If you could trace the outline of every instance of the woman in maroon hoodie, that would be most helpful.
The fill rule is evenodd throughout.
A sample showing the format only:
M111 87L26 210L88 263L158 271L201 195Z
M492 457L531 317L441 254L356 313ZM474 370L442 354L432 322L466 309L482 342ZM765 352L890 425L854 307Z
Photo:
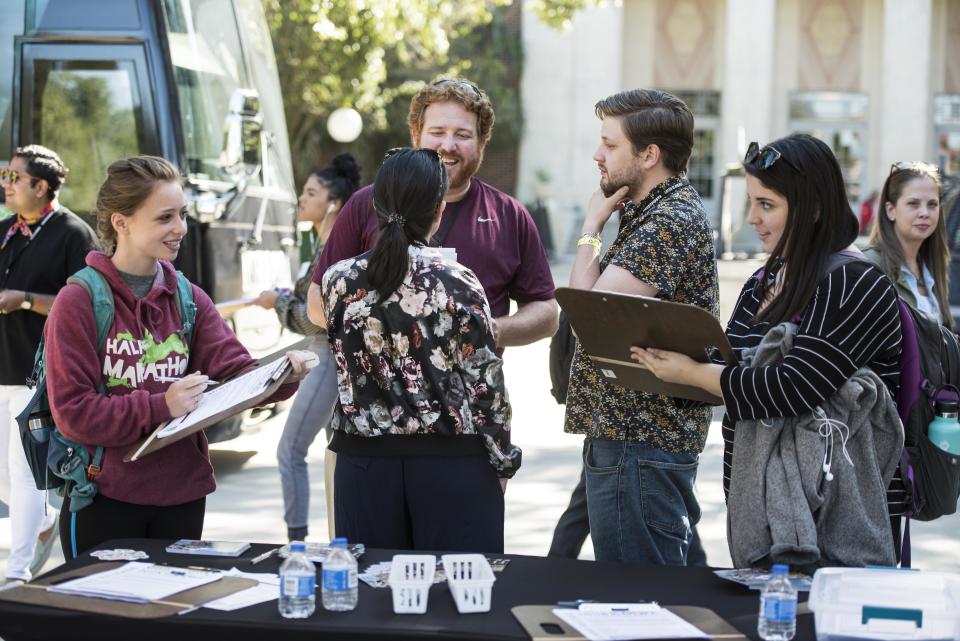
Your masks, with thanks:
M216 488L205 436L201 431L132 463L122 462L125 453L164 421L186 414L197 406L209 378L226 379L252 366L255 361L230 330L204 291L193 285L197 314L190 346L181 341L181 321L177 306L177 277L173 264L186 231L187 204L177 170L163 158L140 156L112 163L97 198L98 233L109 253L91 252L85 261L104 276L113 291L115 315L102 352L97 350L97 331L90 297L80 285L66 285L57 296L46 326L47 381L49 398L57 426L66 438L86 445L91 453L97 446L105 448L95 496L91 505L71 513L67 496L62 512L72 517L60 519L61 540L65 557L70 558L111 538L201 538L206 496ZM295 382L305 374L305 352L290 352ZM291 396L298 385L294 382L282 385L271 401ZM97 391L102 383L108 394Z

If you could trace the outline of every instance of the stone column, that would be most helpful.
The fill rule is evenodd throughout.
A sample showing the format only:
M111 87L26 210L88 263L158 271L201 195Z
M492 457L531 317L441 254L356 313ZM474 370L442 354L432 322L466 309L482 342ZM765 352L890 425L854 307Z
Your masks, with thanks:
M930 65L931 61L931 30L932 0L887 0L884 4L881 95L880 99L879 122L870 124L881 127L881 151L874 184L882 184L892 163L897 161L918 160L933 160L930 147L932 138Z
M723 70L722 101L721 113L722 127L721 161L723 166L740 161L749 141L769 142L772 136L774 95L774 80L776 20L776 0L726 0L725 31L725 66Z

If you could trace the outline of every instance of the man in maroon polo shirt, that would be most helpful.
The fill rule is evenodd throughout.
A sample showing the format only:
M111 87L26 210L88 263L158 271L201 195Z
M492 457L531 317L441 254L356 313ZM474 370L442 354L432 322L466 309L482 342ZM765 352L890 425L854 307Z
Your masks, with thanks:
M494 111L487 95L473 83L462 79L439 79L423 87L412 99L408 121L413 146L430 148L441 152L448 173L449 187L443 219L432 244L454 249L457 261L474 271L483 286L493 314L498 348L528 344L556 333L559 309L554 299L554 286L545 253L535 226L527 210L515 199L474 177L482 161L485 146L490 138L494 121ZM378 218L372 204L372 185L355 193L342 208L324 249L313 277L312 297L318 288L324 273L332 264L372 249L377 236ZM517 312L509 316L510 298L518 303Z

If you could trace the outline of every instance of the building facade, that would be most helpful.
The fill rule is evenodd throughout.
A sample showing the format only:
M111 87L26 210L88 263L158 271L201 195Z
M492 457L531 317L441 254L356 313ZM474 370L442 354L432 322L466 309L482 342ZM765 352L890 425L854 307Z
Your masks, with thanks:
M850 202L855 206L881 185L894 161L924 160L938 164L945 173L960 173L960 0L625 0L579 13L567 30L550 29L528 13L524 21L525 70L523 84L525 131L521 146L518 189L521 200L531 200L549 176L554 233L560 246L568 249L587 199L597 185L599 176L592 157L600 136L593 106L598 99L625 89L651 86L682 96L695 112L697 129L689 176L700 192L716 228L720 226L722 176L729 166L738 164L749 141L766 142L795 131L813 133L832 146L844 171Z

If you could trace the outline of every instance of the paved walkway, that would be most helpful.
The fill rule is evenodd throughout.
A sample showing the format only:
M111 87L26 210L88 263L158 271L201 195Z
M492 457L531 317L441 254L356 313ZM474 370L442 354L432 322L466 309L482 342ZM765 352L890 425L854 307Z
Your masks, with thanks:
M542 555L548 550L554 524L562 512L579 475L581 438L562 433L563 408L550 397L547 369L548 340L520 348L508 348L505 361L505 374L514 408L514 440L524 448L524 466L507 488L506 549L508 553ZM213 446L211 451L217 474L219 489L208 498L205 532L207 538L258 541L282 541L285 535L279 480L276 467L275 448L286 415L282 414L256 425L249 425L241 438ZM700 532L711 565L727 567L730 563L726 542L725 511L720 480L722 448L718 422L713 423L702 458L697 487L703 510ZM953 515L932 523L913 523L915 566L960 572L960 557L957 553L960 515ZM312 484L311 540L326 540L327 523L323 503L322 449L315 445L309 458ZM722 317L726 319L744 280L757 268L757 262L720 262ZM9 548L9 528L4 507L0 506L0 570L5 567L5 558ZM558 265L555 270L556 282L565 284L569 265ZM592 558L592 549L588 541L581 558ZM58 551L46 568L63 560Z

